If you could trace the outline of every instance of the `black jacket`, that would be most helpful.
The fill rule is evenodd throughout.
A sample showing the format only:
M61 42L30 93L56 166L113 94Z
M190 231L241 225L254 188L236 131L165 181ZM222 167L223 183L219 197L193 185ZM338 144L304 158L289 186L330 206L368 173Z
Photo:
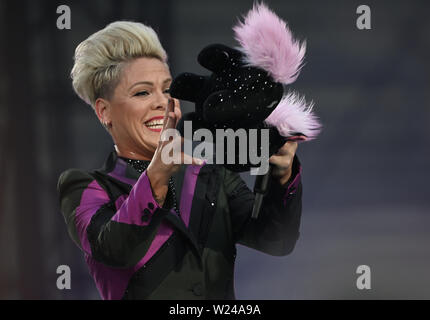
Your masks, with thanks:
M112 151L103 168L89 172L70 168L59 177L58 188L62 211L71 237L83 251L91 274L103 299L234 299L234 267L237 243L277 256L287 255L292 251L299 236L302 188L300 179L301 169L298 159L294 157L292 177L284 188L275 180L264 202L258 220L250 219L254 196L239 175L217 165L207 165L200 166L184 165L174 176L179 206L180 216L172 209L161 208L153 198L146 170L141 175Z

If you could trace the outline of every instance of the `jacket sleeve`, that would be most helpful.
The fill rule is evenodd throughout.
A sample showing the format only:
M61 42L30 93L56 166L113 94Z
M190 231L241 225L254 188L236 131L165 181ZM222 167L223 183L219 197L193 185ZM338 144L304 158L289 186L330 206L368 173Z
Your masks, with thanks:
M299 236L299 230L301 217L302 201L301 166L296 155L293 161L293 169L292 176L285 186L281 186L278 181L272 178L270 189L264 199L261 211L257 219L251 218L252 208L254 203L255 195L247 186L240 176L236 173L226 170L226 176L224 181L227 194L232 223L233 232L236 242L246 246L274 256L281 256L286 255L292 252Z
M58 183L58 190L60 198L60 206L70 235L77 245L88 255L92 257L97 261L112 267L128 268L134 266L147 252L167 210L160 207L153 197L150 183L145 171L133 187L129 195L120 196L117 200L111 200L105 191L89 173L75 169L71 169L64 172L60 177Z

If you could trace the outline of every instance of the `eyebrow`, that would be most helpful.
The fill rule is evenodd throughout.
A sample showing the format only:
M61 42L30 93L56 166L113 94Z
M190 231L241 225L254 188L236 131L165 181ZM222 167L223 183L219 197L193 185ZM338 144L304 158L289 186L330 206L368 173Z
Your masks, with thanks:
M154 86L154 83L149 81L140 81L135 83L128 89L130 90L134 87L141 84L145 84L147 85ZM172 81L172 79L170 78L163 80L163 84L165 84Z

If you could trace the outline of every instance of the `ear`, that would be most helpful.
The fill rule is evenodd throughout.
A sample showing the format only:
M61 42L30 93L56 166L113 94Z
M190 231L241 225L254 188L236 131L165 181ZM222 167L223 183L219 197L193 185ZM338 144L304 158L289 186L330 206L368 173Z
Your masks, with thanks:
M112 123L111 116L111 107L110 102L102 98L98 98L95 102L94 107L96 114L100 121L106 128L110 127Z

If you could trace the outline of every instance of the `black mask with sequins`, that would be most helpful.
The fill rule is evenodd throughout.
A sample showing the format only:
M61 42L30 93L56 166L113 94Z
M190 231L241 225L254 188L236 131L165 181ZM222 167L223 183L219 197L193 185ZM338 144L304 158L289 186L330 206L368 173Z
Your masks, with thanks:
M248 135L250 129L269 129L269 156L275 153L285 142L285 138L281 137L276 129L270 128L263 122L277 106L283 95L283 85L273 81L266 71L255 67L246 66L243 60L243 54L238 50L219 44L214 44L203 49L198 56L198 62L213 73L209 76L202 76L190 73L182 73L174 79L170 88L172 97L193 102L195 103L195 112L184 114L178 123L177 130L184 136L184 120L192 121L193 131L203 128L208 129L215 135L216 129L222 129L231 128L235 130L242 128L246 130ZM247 164L239 164L238 142L236 144L236 159L235 164L225 164L231 170L241 172L260 165L252 165L249 160ZM256 153L260 146L250 146L248 141L248 150L254 147ZM225 158L227 161L227 151L225 147Z

